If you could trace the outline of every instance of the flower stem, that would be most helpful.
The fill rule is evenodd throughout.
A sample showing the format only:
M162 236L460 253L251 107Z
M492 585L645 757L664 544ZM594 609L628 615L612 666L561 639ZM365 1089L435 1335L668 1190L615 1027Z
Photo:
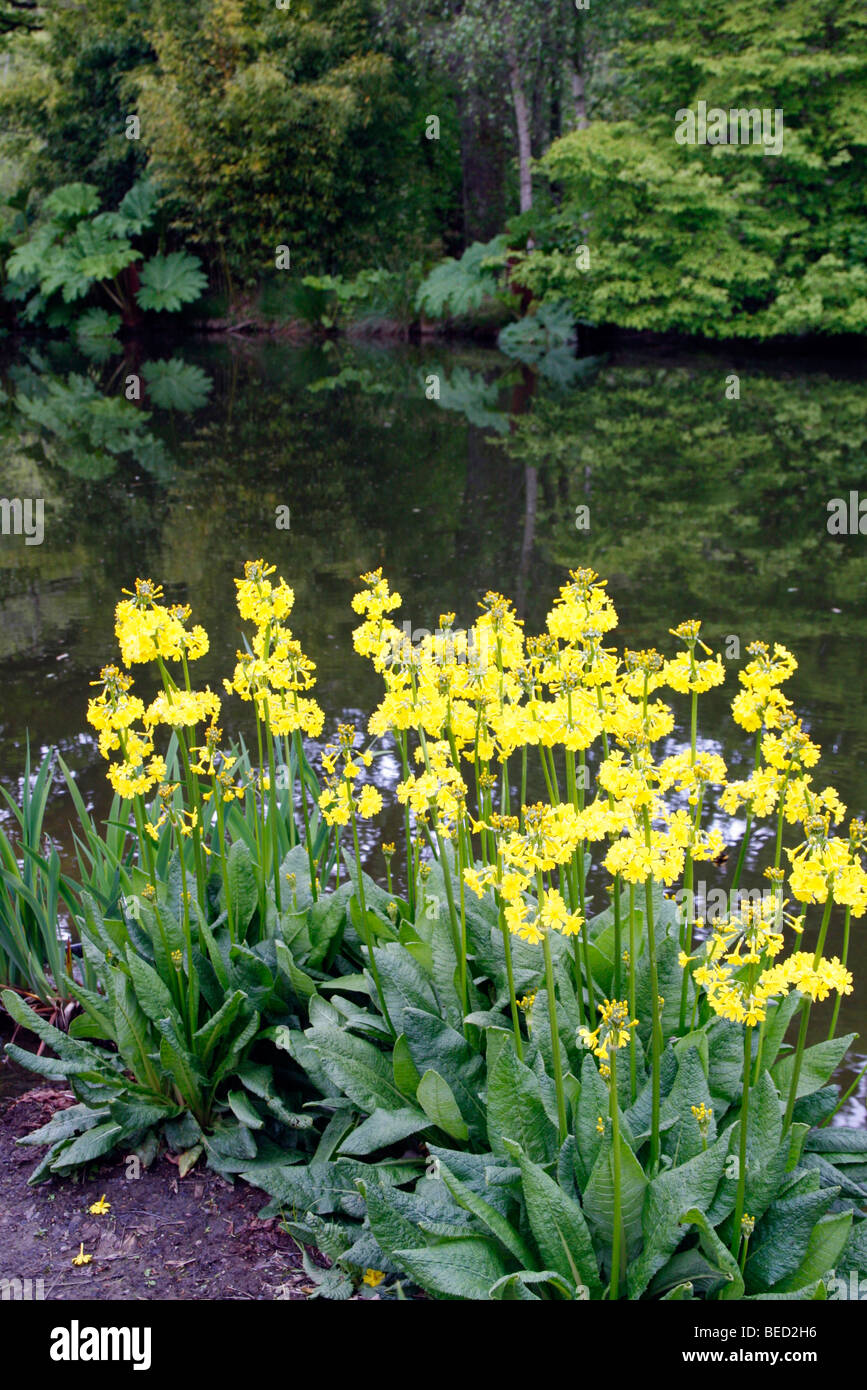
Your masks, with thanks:
M842 950L841 962L844 968L847 964L850 934L850 927L851 907L847 906L845 911L844 928L844 938ZM833 1011L828 1036L829 1040L834 1038L842 1000L842 994L838 992Z
M630 883L629 890L629 972L628 987L630 1018L636 1017L636 952L635 909L635 885ZM637 1094L637 1070L635 1030L630 1029L630 1083L631 1099L634 1104Z
M310 833L305 783L303 773L303 750L300 731L296 728L294 732L294 738L299 771L302 812L309 868L311 893L314 901L318 901L318 892L316 884L316 875Z
M790 1126L796 1098L812 1003L811 997L806 996L801 1007L801 1018L791 1082L784 1123L786 1130ZM822 922L813 963L813 972L817 969L824 948L833 900L830 888L828 888Z
M362 868L355 810L353 804L351 815L351 822L357 874L357 885L362 929L361 934L367 949L371 969L384 1018L390 1030L394 1033L394 1029L390 1018L376 961L371 930L368 922Z
M745 1027L744 1032L743 1080L740 1119L738 1177L731 1250L733 1257L737 1258L741 1237L741 1219L743 1215L745 1194L748 1115L751 1063L752 1027Z
M554 1078L557 1097L559 1136L559 1145L565 1142L568 1130L559 1036L557 1020L553 967L548 929L543 929L543 951L545 963L546 987L551 1038Z
M625 1235L622 1222L621 1164L619 1118L616 1065L617 1049L612 1047L609 1056L610 1075L609 1080L609 1110L612 1126L612 1157L614 1196L611 1263L611 1275L609 1289L609 1298L618 1299L620 1295L621 1253L625 1268L625 1249L621 1252L621 1246L625 1244Z

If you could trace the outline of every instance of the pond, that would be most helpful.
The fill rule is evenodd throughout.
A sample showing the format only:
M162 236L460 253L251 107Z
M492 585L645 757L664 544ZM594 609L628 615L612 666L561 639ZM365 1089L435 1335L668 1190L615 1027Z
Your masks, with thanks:
M867 650L867 561L863 536L830 534L828 504L860 486L867 431L864 370L845 361L675 349L624 349L567 363L520 363L489 350L337 343L298 346L273 338L127 344L122 359L27 343L0 361L3 495L45 499L44 540L36 546L13 534L0 537L0 781L14 788L22 773L26 732L35 751L55 744L75 771L89 805L103 815L109 802L103 764L84 718L90 682L115 654L112 607L137 576L152 576L173 600L188 602L211 636L210 654L197 665L197 681L220 689L241 640L232 581L248 558L266 557L296 590L292 629L318 667L317 697L326 711L325 738L345 719L363 725L380 692L377 676L352 650L350 601L361 572L380 565L404 601L397 620L431 631L449 609L466 625L489 587L513 597L529 631L538 630L569 568L590 565L606 578L620 617L619 644L674 649L667 630L688 616L703 619L702 635L727 658L727 685L699 702L702 743L723 753L733 776L746 775L750 739L730 721L729 707L746 647L755 638L786 643L800 660L787 692L822 751L821 778L834 784L852 816L867 812L867 697L863 675ZM840 1031L866 1031L867 945L856 921L851 956L857 992L843 1001ZM392 797L366 850L373 875L383 875L379 839L400 840L401 819ZM759 886L769 854L768 831L753 838L742 886ZM70 854L69 804L59 793L51 808L50 831ZM246 712L235 699L225 705L223 728L247 730ZM735 856L703 873L708 888L726 884ZM384 787L398 781L398 764L386 756L376 764ZM864 1083L841 1119L864 1123ZM685 700L675 695L675 743L684 739ZM813 1010L816 1040L828 1029L828 1007ZM829 954L841 950L841 921L833 922Z

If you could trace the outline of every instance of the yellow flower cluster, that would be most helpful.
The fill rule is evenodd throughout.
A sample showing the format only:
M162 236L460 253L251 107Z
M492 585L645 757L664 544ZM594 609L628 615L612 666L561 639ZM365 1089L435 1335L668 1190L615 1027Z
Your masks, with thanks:
M282 623L294 604L294 593L282 579L273 584L269 577L276 569L261 560L246 562L244 578L235 580L239 613L244 620L253 622L256 628L249 652L238 652L233 677L224 681L226 690L254 703L257 717L278 737L302 732L310 737L317 737L323 729L324 713L316 701L302 693L313 687L315 666L304 654L289 628Z
M324 819L329 826L344 826L350 823L353 813L363 819L372 818L382 810L383 800L380 791L371 784L364 785L356 796L355 784L361 775L361 767L370 768L373 758L369 751L355 750L356 731L353 725L339 724L338 729L338 741L327 745L322 756L322 764L326 777L326 785L319 797L318 803Z
M638 1023L638 1019L630 1019L628 1000L605 1001L599 1006L601 1017L600 1023L593 1032L585 1027L578 1030L578 1038L603 1064L601 1070L605 1073L609 1063L611 1052L629 1047L631 1031Z
M748 732L779 727L782 719L791 709L791 703L778 689L779 685L790 677L797 668L797 662L792 654L780 644L774 644L773 654L764 642L754 642L746 650L753 658L739 674L739 679L744 688L733 701L732 710L735 721Z
M852 976L836 957L830 960L802 951L793 953L783 960L776 960L784 948L783 922L798 926L783 911L784 904L778 898L767 897L759 904L745 904L740 914L716 924L704 947L704 962L693 971L694 982L705 989L710 1006L718 1015L751 1027L765 1019L768 1001L786 996L794 988L816 1000L824 1000L833 989L845 995L852 992Z
M697 1106L693 1104L690 1108L692 1114L696 1120L700 1133L703 1138L707 1138L714 1112L712 1108L707 1106L703 1101Z
M194 659L205 654L209 647L208 635L201 626L187 627L192 610L186 605L166 606L159 601L163 596L162 587L149 580L136 579L134 592L123 590L131 596L117 605L115 615L115 629L125 666L161 660L181 661Z
M138 697L130 694L132 679L112 664L102 669L100 681L102 692L88 703L87 719L99 732L99 751L110 763L107 777L116 793L127 800L145 794L165 779L166 766L162 756L154 754L154 728L161 723L176 729L192 728L208 719L215 720L220 710L220 698L209 690L197 693L189 688L188 663L208 651L208 637L202 626L188 626L191 611L187 605L167 606L161 602L164 590L150 580L136 579L134 591L116 606L115 629L124 666L154 661L158 664L165 687L146 709ZM179 687L164 666L166 661L182 662L185 688ZM111 761L115 752L122 754L119 760Z

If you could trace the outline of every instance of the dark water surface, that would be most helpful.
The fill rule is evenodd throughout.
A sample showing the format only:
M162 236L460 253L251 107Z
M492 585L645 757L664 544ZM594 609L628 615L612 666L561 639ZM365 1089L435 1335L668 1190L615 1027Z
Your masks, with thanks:
M801 663L786 690L824 754L816 784L833 783L853 815L867 812L867 537L829 535L827 502L863 485L867 419L864 367L842 361L675 351L623 351L573 364L548 363L542 375L493 351L356 346L296 347L270 339L149 344L83 358L64 347L27 344L0 358L0 493L45 499L45 541L28 547L21 536L0 537L0 781L13 790L21 778L26 730L36 751L55 744L74 769L89 804L102 814L108 805L104 767L84 717L90 682L115 655L113 606L138 575L161 582L169 599L188 602L211 636L211 651L195 666L195 683L221 689L241 640L232 579L260 555L275 565L297 592L292 629L318 667L317 697L326 711L326 737L341 719L363 724L381 692L375 672L351 648L351 601L360 572L380 565L405 602L397 618L431 630L447 609L469 624L487 588L512 596L530 631L539 630L568 568L590 564L606 577L621 620L617 643L674 650L668 630L684 617L700 617L709 644L732 653L726 686L698 703L701 741L724 754L732 776L747 775L751 738L733 724L728 711L745 647L756 638L786 643ZM867 949L862 921L854 922L850 959L857 991L842 1003L841 1030L867 1032ZM368 847L370 872L382 876L379 839L400 839L401 816L389 805ZM772 832L764 824L752 844L742 886L760 886ZM58 794L50 811L50 832L69 849L69 803ZM244 708L234 699L225 703L222 727L250 732ZM123 393L131 375L143 378L143 400L129 403ZM397 764L385 757L377 764L384 786L398 781ZM677 740L683 740L686 701L674 695ZM830 1005L814 1009L816 1039L827 1031ZM709 887L725 883L727 868L703 873ZM840 952L841 923L835 920L828 950ZM725 397L730 375L739 376L740 399ZM848 1114L864 1120L865 1087ZM280 507L290 508L289 530L275 526Z

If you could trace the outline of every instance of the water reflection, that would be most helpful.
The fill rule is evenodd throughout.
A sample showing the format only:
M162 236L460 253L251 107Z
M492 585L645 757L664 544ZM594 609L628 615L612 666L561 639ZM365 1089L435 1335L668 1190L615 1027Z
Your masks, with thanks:
M699 615L712 645L740 653L756 636L792 646L801 664L788 690L824 755L822 770L855 815L867 808L867 714L864 682L867 558L863 537L828 535L827 502L859 487L867 433L863 373L842 366L709 355L610 353L563 373L485 350L452 352L437 344L398 349L348 345L292 346L277 341L237 340L184 346L132 344L103 361L76 359L70 349L27 349L1 371L2 494L45 498L45 541L37 547L9 535L0 540L1 777L10 786L20 776L25 729L35 748L54 744L77 773L86 800L100 812L108 806L102 763L83 722L89 682L115 653L112 613L120 591L141 574L160 580L169 600L189 602L212 638L196 677L219 689L241 639L232 583L246 559L265 555L297 591L292 627L317 666L328 739L342 719L363 725L380 692L376 673L352 651L350 599L359 573L381 564L404 601L398 619L432 630L447 609L465 626L488 587L513 596L531 631L539 629L567 568L589 564L606 576L621 618L620 643L665 646L674 621ZM741 659L733 654L726 687L702 697L702 735L739 777L751 753L728 713ZM383 875L379 838L401 841L401 815L390 806L369 846L372 872ZM752 842L744 883L760 882L770 845L760 828ZM234 698L226 701L223 727L247 731L246 712ZM856 1028L866 1009L858 992L843 1005L844 1026ZM68 845L67 809L57 801L50 827ZM855 935L855 980L867 978L867 952ZM382 758L377 773L391 787L399 774L393 759ZM725 399L726 377L740 377L740 400ZM142 381L140 399L126 399L130 376ZM289 529L276 526L279 508L288 509ZM725 883L725 870L713 870L707 884ZM679 723L670 752L683 745Z

